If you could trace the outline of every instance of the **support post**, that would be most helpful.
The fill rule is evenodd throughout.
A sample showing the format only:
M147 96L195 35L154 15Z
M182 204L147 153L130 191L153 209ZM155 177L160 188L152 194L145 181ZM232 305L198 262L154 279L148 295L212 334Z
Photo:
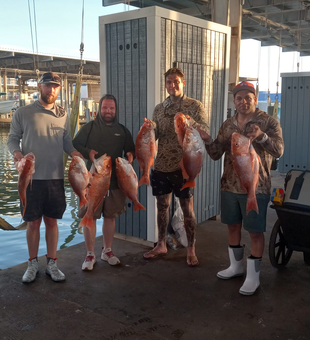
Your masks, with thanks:
M6 94L4 98L6 100L8 99L8 95L7 80L7 74L5 70L1 71L1 76L3 80L3 82L2 84L0 79L0 83L1 87L0 89L0 92L5 92Z
M64 106L63 101L64 103L63 98L63 93L64 89L63 84L63 77L61 77L61 83L60 96L61 106L63 107Z
M64 96L65 102L64 107L67 112L68 112L68 81L66 73L64 76Z
M239 81L239 74L240 52L240 47L242 24L242 6L243 0L212 0L212 21L222 24L227 25L231 27L231 41L230 60L230 64L228 84L228 88L229 92L228 97L227 113L228 117L234 114L234 108L232 91L233 89Z

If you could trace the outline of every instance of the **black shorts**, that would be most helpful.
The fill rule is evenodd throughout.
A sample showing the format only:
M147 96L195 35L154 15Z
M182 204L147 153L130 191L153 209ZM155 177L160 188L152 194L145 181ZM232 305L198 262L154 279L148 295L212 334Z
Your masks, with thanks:
M176 197L183 198L189 198L193 196L194 189L192 187L181 190L182 186L187 182L184 178L183 180L182 169L176 171L167 173L154 170L151 171L151 177L150 175L153 196L158 196L171 193L172 191Z
M57 180L33 180L31 185L30 183L27 188L26 195L27 202L25 214L23 219L28 222L37 220L44 215L51 218L57 219L61 219L66 208L66 203L64 185L64 179L59 179ZM23 211L23 206L20 202L21 215Z

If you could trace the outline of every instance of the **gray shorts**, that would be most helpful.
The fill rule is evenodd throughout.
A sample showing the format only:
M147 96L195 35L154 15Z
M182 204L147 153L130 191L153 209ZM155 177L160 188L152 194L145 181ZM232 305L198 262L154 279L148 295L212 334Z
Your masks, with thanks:
M127 211L126 210L126 197L120 189L109 190L107 196L103 198L103 199L94 213L93 218L94 219L100 219L101 215L105 218L115 218ZM81 218L85 215L86 211L86 205L84 205L79 211L78 213L78 217Z
M270 194L258 194L256 195L259 212L259 215L254 211L250 211L246 216L246 210L247 194L238 194L226 191L221 191L221 222L230 225L243 223L243 228L249 232L266 232L266 219L268 204L270 200Z
M26 208L25 214L23 219L28 222L37 220L44 215L45 216L56 219L61 219L66 208L66 203L64 185L64 179L59 179L57 180L33 180L31 184L28 185L26 192L27 203ZM20 202L21 214L23 210L23 206Z

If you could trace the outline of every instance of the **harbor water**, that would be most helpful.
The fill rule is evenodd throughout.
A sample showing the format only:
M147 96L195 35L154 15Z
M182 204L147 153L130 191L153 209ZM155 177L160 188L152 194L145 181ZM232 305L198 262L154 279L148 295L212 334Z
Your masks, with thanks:
M7 141L9 132L9 128L0 128L0 217L16 228L22 223L20 210L18 190L17 186L18 182L18 173L15 167L12 156L8 150L7 145ZM65 174L65 188L67 207L62 219L58 220L59 232L59 237L57 250L65 248L85 241L81 230L79 230L79 224L80 220L77 216L78 206L78 198L74 193L67 179L67 168ZM5 269L27 261L29 257L26 238L26 230L4 230L0 228L0 269ZM46 255L45 230L45 226L42 220L40 232L40 243L38 256ZM102 219L97 220L97 236L102 235Z

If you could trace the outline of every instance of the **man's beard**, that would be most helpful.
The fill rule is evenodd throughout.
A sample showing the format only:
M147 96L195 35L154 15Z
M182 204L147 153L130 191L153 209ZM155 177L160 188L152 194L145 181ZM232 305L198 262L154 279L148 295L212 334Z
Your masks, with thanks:
M104 122L110 124L108 123L113 123L115 119L115 116L111 117L113 116L106 116L108 117L104 116L102 118Z
M58 98L52 95L43 95L41 92L41 98L45 103L50 104L54 103L56 100Z

